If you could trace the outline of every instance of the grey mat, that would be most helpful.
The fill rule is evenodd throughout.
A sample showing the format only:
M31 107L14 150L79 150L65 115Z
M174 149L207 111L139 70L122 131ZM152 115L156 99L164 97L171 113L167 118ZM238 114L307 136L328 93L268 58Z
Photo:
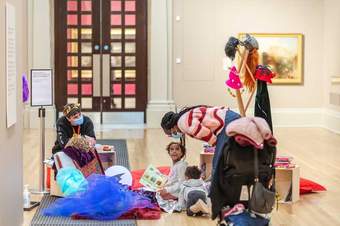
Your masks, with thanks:
M117 156L117 165L121 165L129 169L130 169L127 146L126 140L122 139L100 139L96 141L98 142L96 143L103 144L112 145L116 148L115 149Z
M41 211L46 208L57 199L56 197L52 197L52 196L47 195L43 197L39 207L38 208L36 213L32 220L30 226L85 226L135 226L137 225L135 220L125 220L105 221L83 220L73 220L69 217L55 217L43 216L41 215Z
M56 200L56 197L48 196L48 195L43 197L41 202L31 222L30 226L80 226L78 225L85 226L135 226L137 225L135 220L127 220L105 221L83 220L73 220L68 217L56 217L42 216L41 211L46 208L52 203ZM126 140L120 139L113 140L107 139L97 140L97 143L111 145L115 146L117 157L117 165L121 165L129 169L130 169Z

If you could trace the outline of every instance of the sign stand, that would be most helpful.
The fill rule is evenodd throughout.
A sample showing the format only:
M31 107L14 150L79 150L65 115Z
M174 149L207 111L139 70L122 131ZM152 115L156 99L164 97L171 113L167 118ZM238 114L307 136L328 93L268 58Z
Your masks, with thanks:
M31 69L31 107L39 107L38 112L38 116L40 119L40 158L39 162L40 162L39 166L40 170L39 175L39 186L37 191L32 191L32 194L42 194L42 195L51 193L46 189L45 178L45 163L44 165L45 157L45 126L46 110L43 106L53 106L53 88L52 69Z
M40 119L40 139L41 137L40 146L40 150L41 156L40 163L40 170L39 187L39 191L33 192L31 193L38 194L49 194L49 191L46 190L45 179L45 163L44 165L45 157L45 124L46 110L42 105L39 109L38 116Z

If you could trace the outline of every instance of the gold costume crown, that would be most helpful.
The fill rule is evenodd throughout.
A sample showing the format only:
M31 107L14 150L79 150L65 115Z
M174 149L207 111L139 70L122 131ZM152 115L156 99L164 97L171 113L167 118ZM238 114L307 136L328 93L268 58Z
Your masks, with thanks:
M80 104L78 103L70 103L72 104L68 104L64 106L63 112L64 116L68 117L73 115L74 114L78 112L80 112Z

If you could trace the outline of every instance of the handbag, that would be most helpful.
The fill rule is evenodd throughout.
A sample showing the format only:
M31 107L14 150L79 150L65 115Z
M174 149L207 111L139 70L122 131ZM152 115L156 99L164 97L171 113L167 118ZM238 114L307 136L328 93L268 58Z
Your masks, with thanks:
M254 149L254 174L255 172L254 183L251 198L250 197L249 203L250 209L258 213L265 214L271 213L274 207L276 195L275 191L270 190L266 188L265 187L260 181L259 183L258 168L258 156L257 149Z

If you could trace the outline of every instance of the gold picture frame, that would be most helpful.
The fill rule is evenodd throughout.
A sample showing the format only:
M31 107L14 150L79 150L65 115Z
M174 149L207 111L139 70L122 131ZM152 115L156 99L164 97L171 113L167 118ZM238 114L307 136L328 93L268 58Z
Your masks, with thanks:
M259 64L266 65L270 66L271 70L276 73L276 77L272 80L273 84L282 85L303 85L303 34L297 33L248 33L256 38L259 44L259 57L260 55ZM237 36L242 42L245 38L245 33L241 33Z

